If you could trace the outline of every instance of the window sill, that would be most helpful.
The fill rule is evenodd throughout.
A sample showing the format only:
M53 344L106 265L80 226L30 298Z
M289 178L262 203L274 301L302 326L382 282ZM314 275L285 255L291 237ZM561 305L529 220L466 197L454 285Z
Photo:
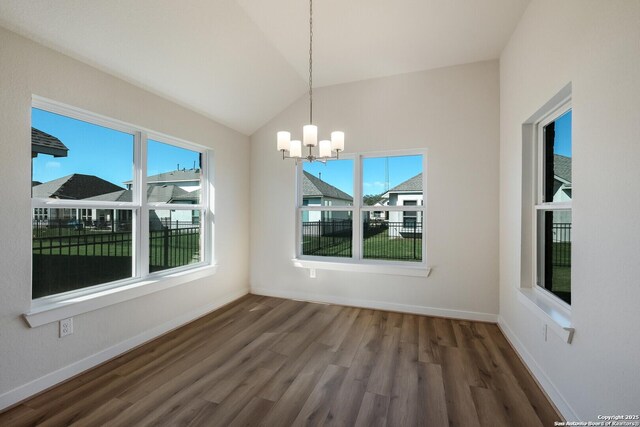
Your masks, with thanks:
M376 263L377 264L334 261L321 261L295 258L291 260L296 268L306 268L310 270L310 277L315 278L315 270L330 270L356 272L373 273L393 275L411 276L418 277L428 277L432 269L421 265L416 266L395 264L391 263L388 264Z
M575 330L572 326L570 312L547 296L534 289L528 288L520 288L518 291L518 300L548 325L548 327L567 343L571 343Z
M32 303L31 310L23 315L28 324L32 328L64 319L150 294L198 279L214 275L218 269L215 264L154 277L128 284L84 295L72 296L60 301L45 301L41 303L36 302Z

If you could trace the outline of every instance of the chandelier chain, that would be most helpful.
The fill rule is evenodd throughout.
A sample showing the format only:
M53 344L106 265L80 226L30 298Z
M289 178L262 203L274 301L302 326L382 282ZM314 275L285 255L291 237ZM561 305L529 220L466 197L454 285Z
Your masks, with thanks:
M309 91L310 113L310 124L314 123L313 122L313 92L312 83L313 51L313 19L312 15L313 13L312 0L310 0L309 26L310 28L309 32L310 36L309 41Z

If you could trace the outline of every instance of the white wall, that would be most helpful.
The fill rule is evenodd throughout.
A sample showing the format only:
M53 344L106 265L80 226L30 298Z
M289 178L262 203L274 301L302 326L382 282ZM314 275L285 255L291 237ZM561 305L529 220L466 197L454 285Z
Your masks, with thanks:
M500 311L502 324L563 412L569 419L596 420L597 415L638 414L640 407L640 328L640 220L640 0L533 0L500 59L500 168ZM546 343L541 333L542 321L517 300L520 272L522 160L522 124L570 81L573 93L573 223L572 320L576 331L572 344L566 344L550 332Z
M0 234L0 402L5 404L21 393L35 390L42 382L11 392L30 382L81 360L139 336L157 331L162 326L186 320L191 314L248 291L249 172L246 160L249 155L249 138L176 105L54 51L0 28L0 182L7 184L1 187ZM31 301L30 279L31 271L30 234L31 219L30 196L30 114L32 93L110 117L148 128L213 148L215 155L215 197L225 203L217 203L216 222L216 253L219 264L218 273L211 279L203 279L147 296L74 317L74 334L59 340L56 323L32 329L28 328L20 315L29 310Z
M294 162L283 161L275 146L275 135L278 130L288 130L299 136L308 119L308 101L304 96L255 133L251 139L251 202L255 213L251 217L251 287L253 292L363 305L385 306L397 310L433 312L429 307L444 310L448 315L467 317L475 313L489 314L486 318L494 318L498 311L498 229L499 72L497 60L321 88L314 90L314 119L322 136L337 128L346 131L346 152L363 152L397 149L428 148L427 187L427 239L428 263L434 267L431 276L427 278L319 270L316 279L309 279L309 271L293 267L291 260L295 256L294 243Z

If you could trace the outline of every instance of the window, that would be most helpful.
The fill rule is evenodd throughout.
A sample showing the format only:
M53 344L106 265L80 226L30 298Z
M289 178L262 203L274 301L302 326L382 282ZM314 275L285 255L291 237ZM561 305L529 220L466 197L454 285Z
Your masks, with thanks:
M166 270L191 267L209 263L211 258L207 237L210 232L207 194L206 151L193 145L74 109L35 99L32 110L32 298L36 299L73 291L85 290L98 285L117 286L139 280Z
M424 190L424 154L420 152L399 155L374 155L364 154L338 160L330 160L325 163L317 162L304 162L299 166L298 207L299 215L298 256L311 259L342 260L349 259L364 263L404 262L424 265L424 239L423 222L425 207L423 200Z
M536 214L535 226L536 242L536 282L538 286L554 295L567 304L571 304L571 242L572 220L572 138L571 134L572 112L569 104L565 104L537 125L538 147L537 200L535 208Z

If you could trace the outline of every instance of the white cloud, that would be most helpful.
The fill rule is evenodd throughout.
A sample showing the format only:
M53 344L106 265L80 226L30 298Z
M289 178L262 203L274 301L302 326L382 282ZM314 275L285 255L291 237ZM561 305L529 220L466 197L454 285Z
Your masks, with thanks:
M373 192L378 192L378 193L383 191L386 190L386 185L384 182L376 181L374 182L364 182L363 185L366 191Z
M61 167L61 163L56 161L50 161L45 164L45 166L46 168L51 169L57 169Z

